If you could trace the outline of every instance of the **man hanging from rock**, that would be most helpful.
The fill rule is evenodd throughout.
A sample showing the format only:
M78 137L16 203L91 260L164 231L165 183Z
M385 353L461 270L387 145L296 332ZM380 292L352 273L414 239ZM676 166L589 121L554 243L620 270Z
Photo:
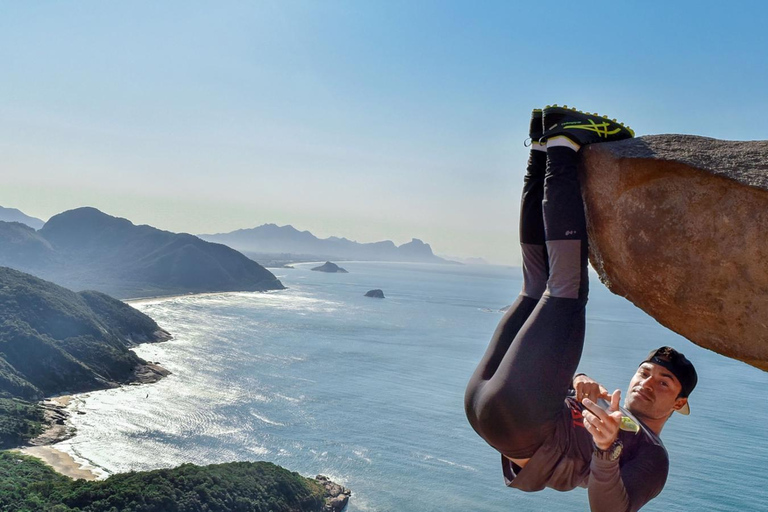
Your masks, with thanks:
M613 120L557 105L533 112L530 133L532 148L525 178L521 209L520 236L523 259L523 290L502 319L466 390L465 403L467 418L477 433L501 454L503 474L507 485L524 491L537 491L547 487L562 491L586 486L592 512L636 511L660 493L666 481L670 462L658 434L674 411L689 414L688 397L698 381L695 369L684 355L667 346L652 351L631 379L623 409L619 389L611 393L584 374L574 376L583 349L588 288L588 245L585 215L577 174L577 151L584 145L634 137L632 130Z

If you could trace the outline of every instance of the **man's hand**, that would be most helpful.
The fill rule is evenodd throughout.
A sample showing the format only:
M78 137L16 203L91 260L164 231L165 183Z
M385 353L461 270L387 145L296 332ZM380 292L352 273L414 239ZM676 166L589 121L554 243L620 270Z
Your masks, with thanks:
M589 377L583 374L575 377L572 383L575 393L576 400L581 403L584 398L588 398L595 403L600 398L610 399L608 392L604 387Z
M610 397L610 407L608 411L603 410L594 402L588 398L584 398L582 402L586 409L582 412L584 425L588 432L592 435L595 445L602 450L607 450L614 442L617 439L622 416L619 406L621 394L620 390L616 389Z

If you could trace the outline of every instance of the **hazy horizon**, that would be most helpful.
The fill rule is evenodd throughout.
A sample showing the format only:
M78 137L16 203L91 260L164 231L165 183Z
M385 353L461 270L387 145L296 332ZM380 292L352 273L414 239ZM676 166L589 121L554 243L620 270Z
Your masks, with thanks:
M269 222L255 226L240 228L224 233L189 233L198 236L202 236L226 234L236 231L243 230L249 230L269 225L275 225L281 228L292 227L300 232L309 232L319 239L324 239L333 238L346 239L350 241L363 244L385 241L390 239L383 239L367 241L362 241L351 239L343 235L330 235L326 237L322 237L318 236L310 230L288 224L281 225ZM435 253L437 256L450 257L463 260L479 260L484 258L476 257L470 257L466 258L458 257L448 254L439 254ZM409 239L400 243L392 241L398 246L409 243L418 237L412 237ZM51 219L41 219L37 217L29 215L31 217L46 222ZM0 208L6 208L19 211L18 209L1 205ZM428 240L424 240L418 239L423 242L430 245ZM109 215L109 212L101 212ZM27 214L22 211L21 214ZM271 251L265 251L266 254ZM126 219L130 221L131 219Z
M0 0L0 173L0 205L43 219L88 204L108 214L173 232L223 233L270 223L293 226L322 238L338 236L361 242L392 240L399 246L415 237L429 243L436 254L484 258L492 263L517 264L517 207L528 150L523 146L531 108L556 102L606 114L628 123L638 134L685 133L737 140L768 139L768 107L764 95L768 73L762 63L768 48L762 21L765 4L751 3L750 16L715 3L627 4L598 5L551 2L545 6L495 1L480 3L429 0L420 2L264 1L244 3L135 2L21 3Z

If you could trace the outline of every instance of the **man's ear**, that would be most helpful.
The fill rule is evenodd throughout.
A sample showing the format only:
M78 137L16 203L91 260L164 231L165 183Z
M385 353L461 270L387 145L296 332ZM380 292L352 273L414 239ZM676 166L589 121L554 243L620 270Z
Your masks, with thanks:
M687 404L687 398L685 397L681 397L676 400L676 401L674 405L674 410L677 411L679 410Z

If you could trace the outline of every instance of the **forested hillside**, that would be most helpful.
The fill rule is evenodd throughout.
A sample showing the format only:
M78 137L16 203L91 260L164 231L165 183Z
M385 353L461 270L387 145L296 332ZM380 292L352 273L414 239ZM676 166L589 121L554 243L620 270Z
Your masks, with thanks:
M324 488L316 482L268 462L237 462L204 466L185 464L172 469L117 474L103 481L72 480L59 474L35 459L8 452L0 452L0 511L57 512L190 512L205 511L228 512L321 512L325 507Z

